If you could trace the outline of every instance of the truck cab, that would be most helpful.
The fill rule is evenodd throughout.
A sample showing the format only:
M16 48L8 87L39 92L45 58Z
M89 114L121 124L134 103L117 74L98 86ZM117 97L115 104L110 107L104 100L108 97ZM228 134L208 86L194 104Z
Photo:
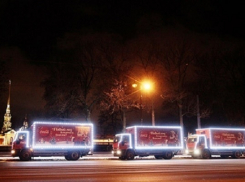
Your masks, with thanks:
M188 136L187 142L186 145L186 154L188 154L192 156L194 158L209 158L211 157L210 153L208 149L208 145L206 136L205 135L195 134L196 135L192 135Z
M112 154L120 159L125 159L132 160L134 157L134 152L132 152L133 147L132 146L132 139L131 134L125 133L121 134L117 134L114 139L113 144L113 149Z
M19 156L21 160L30 160L32 156L32 149L30 147L30 135L29 131L18 131L15 136L13 141L12 146L11 155L14 157Z

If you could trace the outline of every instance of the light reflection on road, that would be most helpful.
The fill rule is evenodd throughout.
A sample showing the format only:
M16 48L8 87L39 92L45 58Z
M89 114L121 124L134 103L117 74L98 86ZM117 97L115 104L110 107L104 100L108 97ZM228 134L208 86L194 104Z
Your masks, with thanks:
M38 160L26 162L16 161L0 161L0 168L1 174L0 178L4 181L17 181L17 179L25 181L40 181L44 180L49 181L78 181L84 179L81 181L111 181L115 182L115 179L119 179L118 181L167 181L171 180L178 181L197 181L201 180L210 181L245 181L245 159L211 159L207 160L193 159L181 159L163 160L143 159L139 159L131 161L109 160L89 160L67 161L63 159L55 160L49 160Z

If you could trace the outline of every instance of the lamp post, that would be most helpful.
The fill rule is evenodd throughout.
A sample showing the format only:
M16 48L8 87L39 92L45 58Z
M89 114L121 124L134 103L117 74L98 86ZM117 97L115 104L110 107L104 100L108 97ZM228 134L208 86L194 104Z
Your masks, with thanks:
M155 117L154 106L153 97L152 99L152 126L155 126Z
M141 114L140 112L141 116L141 126L143 123L143 115L142 100L142 91L149 93L149 92L153 90L153 86L152 82L148 81L142 81L144 82L139 82L140 84L140 110ZM154 109L153 98L152 100L151 110L152 120L152 125L155 126L155 114ZM139 85L136 84L131 85L135 88Z
M146 92L151 92L153 90L153 86L152 82L148 81L144 81L143 83L142 81L142 89ZM152 122L152 126L155 126L155 117L154 106L153 99L152 97L151 110Z
M201 127L200 113L199 102L199 97L197 94L197 126L199 130Z
M139 89L140 93L140 122L142 126L143 124L143 113L142 100L142 92L141 88ZM139 86L137 85L139 84L136 83L132 84L133 89L134 88L137 88Z
M142 100L142 93L140 90L140 117L141 125L143 125L143 113Z

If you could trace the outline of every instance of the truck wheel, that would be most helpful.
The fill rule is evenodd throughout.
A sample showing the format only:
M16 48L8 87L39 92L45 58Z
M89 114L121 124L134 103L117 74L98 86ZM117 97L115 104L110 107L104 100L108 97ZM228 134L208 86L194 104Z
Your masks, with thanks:
M128 150L126 155L126 159L129 160L133 160L135 156L134 151L130 150Z
M65 157L64 155L65 159L69 161L70 159L69 155L65 155Z
M155 159L163 159L163 156L155 155L155 157L154 155Z
M68 160L78 160L80 157L80 152L76 151L71 151L68 155Z
M210 159L211 158L211 154L210 154L209 150L203 150L202 153L202 158L205 159Z
M31 160L31 152L28 150L22 150L19 156L20 160L23 161L27 161Z
M241 156L241 152L239 151L235 151L232 156L232 158L234 158L239 159Z
M165 153L163 157L165 159L172 159L173 155L172 151L169 151L165 152Z

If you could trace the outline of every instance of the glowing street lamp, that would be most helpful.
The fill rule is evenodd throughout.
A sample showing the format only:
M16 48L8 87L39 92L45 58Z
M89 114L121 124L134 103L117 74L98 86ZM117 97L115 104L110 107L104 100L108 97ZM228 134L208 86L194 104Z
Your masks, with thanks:
M151 91L152 89L152 83L151 83L148 81L142 83L142 88L141 89L145 91Z
M142 101L142 91L147 92L149 92L153 90L153 83L149 81L142 81L144 82L139 82L140 84L140 103L141 119L141 126L143 123L143 116ZM152 124L154 127L155 123L155 117L153 103L153 99L152 102ZM138 85L139 84L135 83L131 86L134 88L138 87Z
M151 91L152 89L153 91L153 84L149 81L142 81L144 82L139 82L140 84L140 90L147 92ZM139 86L137 85L139 84L136 83L132 84L132 86L133 88L137 88Z
M149 92L153 90L153 83L149 81L146 81L142 82L142 88L145 92ZM152 108L151 108L152 110L151 114L152 112L152 126L155 126L155 116L154 109L153 98L152 100Z

